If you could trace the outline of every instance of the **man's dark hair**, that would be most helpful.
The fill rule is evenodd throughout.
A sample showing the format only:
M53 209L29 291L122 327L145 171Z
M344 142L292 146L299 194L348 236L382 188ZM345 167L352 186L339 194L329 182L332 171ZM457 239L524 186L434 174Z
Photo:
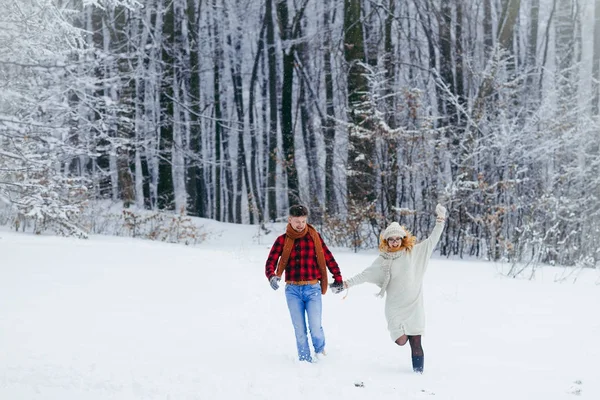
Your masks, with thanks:
M308 216L308 208L302 205L295 205L290 207L289 212L289 216L293 217L297 217Z

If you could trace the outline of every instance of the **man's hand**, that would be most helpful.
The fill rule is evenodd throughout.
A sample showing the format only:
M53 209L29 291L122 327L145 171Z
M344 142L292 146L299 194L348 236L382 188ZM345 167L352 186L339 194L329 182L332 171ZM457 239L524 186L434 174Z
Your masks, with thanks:
M328 286L330 286L330 288L334 294L338 294L342 292L344 289L344 284L341 282L334 282Z
M275 275L269 279L269 282L273 290L277 290L279 287L279 282L281 279L279 276Z

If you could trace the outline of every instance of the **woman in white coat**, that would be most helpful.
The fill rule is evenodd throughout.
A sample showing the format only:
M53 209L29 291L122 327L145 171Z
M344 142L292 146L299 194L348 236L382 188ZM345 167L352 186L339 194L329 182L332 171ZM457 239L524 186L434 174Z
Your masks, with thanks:
M416 238L396 222L391 223L383 232L380 246L380 254L370 267L344 282L344 289L367 282L376 284L381 289L378 295L382 297L386 294L385 313L391 338L400 346L404 346L408 340L411 347L413 370L419 373L423 373L424 363L424 355L421 343L421 336L424 332L425 326L425 319L422 287L424 275L431 255L441 236L444 226L446 214L446 208L439 204L436 207L436 224L430 236L422 242L415 244Z

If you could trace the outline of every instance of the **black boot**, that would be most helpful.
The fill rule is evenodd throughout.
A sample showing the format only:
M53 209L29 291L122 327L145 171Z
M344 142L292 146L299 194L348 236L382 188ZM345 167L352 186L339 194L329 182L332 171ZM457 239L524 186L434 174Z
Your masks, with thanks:
M424 362L424 356L412 356L412 359L413 371L419 373L423 374Z

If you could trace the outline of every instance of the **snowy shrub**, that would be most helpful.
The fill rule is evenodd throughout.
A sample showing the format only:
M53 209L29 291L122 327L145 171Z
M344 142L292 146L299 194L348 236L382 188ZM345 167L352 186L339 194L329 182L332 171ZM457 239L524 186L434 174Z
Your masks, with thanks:
M372 224L382 218L374 211L375 207L372 203L365 208L356 205L349 208L348 214L342 215L338 214L332 215L325 215L322 233L329 245L334 246L352 248L355 252L361 249L372 248L378 246L378 237L380 229Z
M173 243L182 243L187 245L196 244L203 241L206 237L206 233L202 233L189 216L178 214L173 214L157 212L140 214L129 210L123 210L122 215L123 225L129 232L129 236L136 237L140 237L148 239Z
M86 227L90 233L99 234L131 237L173 243L180 243L188 245L198 244L206 240L208 234L201 224L196 221L191 217L185 215L166 212L143 210L132 208L124 209L121 203L110 203L94 202L81 214L81 225Z

